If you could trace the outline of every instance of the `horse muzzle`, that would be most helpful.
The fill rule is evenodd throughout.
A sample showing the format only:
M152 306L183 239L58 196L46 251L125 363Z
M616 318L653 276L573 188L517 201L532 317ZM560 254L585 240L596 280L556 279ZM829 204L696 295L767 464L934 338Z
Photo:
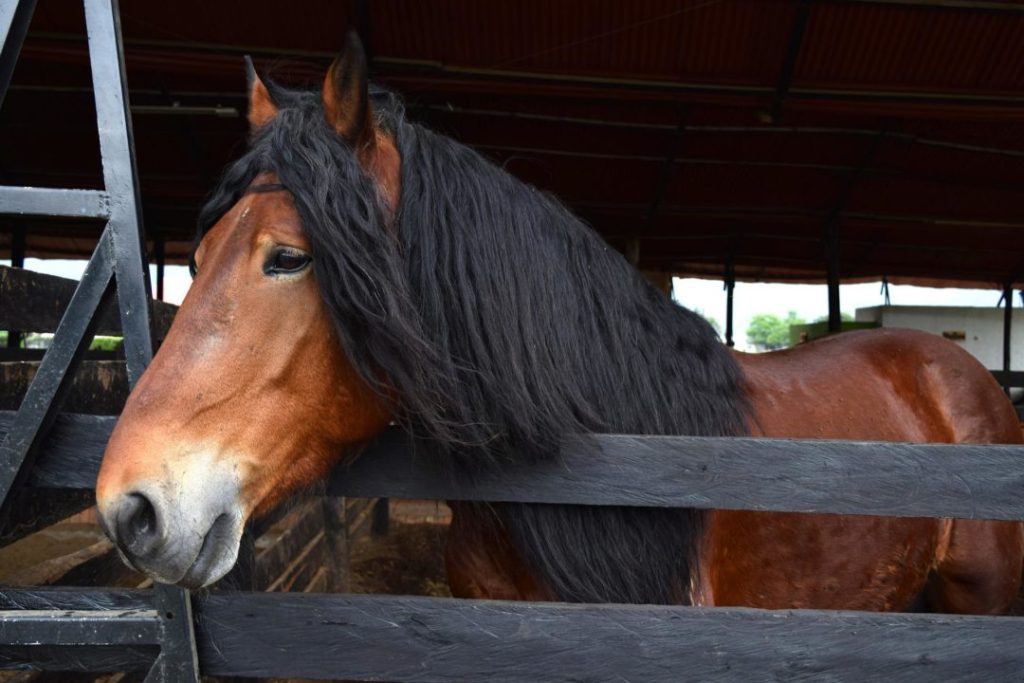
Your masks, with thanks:
M238 498L238 484L234 477L221 475L214 468L205 470L203 479L197 482L195 477L176 478L172 481L136 481L122 492L106 493L97 499L101 525L118 549L125 562L160 582L194 588L209 585L224 576L235 564L245 520Z

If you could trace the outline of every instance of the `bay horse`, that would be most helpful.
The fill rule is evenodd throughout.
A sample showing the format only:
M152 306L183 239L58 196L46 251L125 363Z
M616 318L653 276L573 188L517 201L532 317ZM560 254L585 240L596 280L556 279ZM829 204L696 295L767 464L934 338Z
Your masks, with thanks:
M433 457L457 460L466 468L489 468L514 459L551 457L564 435L591 432L682 435L797 437L933 442L1021 443L1021 431L1012 407L986 369L948 340L913 331L852 332L777 353L750 355L729 351L702 317L670 301L557 200L516 179L461 144L407 121L398 96L368 86L363 50L353 36L317 91L292 90L259 78L249 62L249 150L228 168L201 214L193 284L155 358L129 398L106 450L96 490L103 525L127 561L162 582L197 588L215 582L233 567L244 524L317 479L394 421L431 445ZM478 598L884 610L918 608L968 614L1006 611L1020 584L1024 538L1020 523L718 511L455 502L445 562L453 595Z

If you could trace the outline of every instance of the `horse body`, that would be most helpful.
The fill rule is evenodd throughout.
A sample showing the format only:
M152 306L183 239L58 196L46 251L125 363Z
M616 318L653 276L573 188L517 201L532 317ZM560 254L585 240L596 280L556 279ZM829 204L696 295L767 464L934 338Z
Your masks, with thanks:
M948 341L912 332L853 333L763 357L729 353L704 319L666 299L565 208L456 143L405 121L399 106L372 109L361 48L355 43L329 70L321 93L285 91L250 75L251 148L227 173L202 214L196 278L168 336L131 396L108 445L96 489L101 520L126 559L160 580L194 587L217 581L235 561L243 523L326 473L333 464L395 419L468 467L494 467L502 458L551 457L560 438L570 432L773 436L918 441L1020 443L1021 437L1012 409L986 370ZM786 607L906 608L927 585L928 607L980 613L1005 609L1021 578L1022 544L1020 524L614 507L455 503L447 559L452 592L461 596L617 602L671 602Z
M923 595L929 607L942 611L995 613L1006 609L1018 592L1024 548L1020 523L717 511L712 516L708 541L708 563L715 604L773 607L812 607L882 610L905 609ZM752 433L768 437L815 438L917 442L1021 443L1021 431L1015 413L991 374L964 350L937 336L908 330L881 330L847 333L784 351L757 355L737 354L755 410Z
M693 603L779 608L853 609L879 611L927 608L945 612L998 613L1007 609L1018 593L1024 556L1024 527L1016 522L849 516L719 510L710 512L697 574L702 579L690 588ZM1020 423L992 375L962 349L936 336L909 330L879 330L848 333L768 354L735 353L752 405L751 435L778 438L838 439L925 442L1022 443ZM454 503L447 561L452 590L461 597L544 600L552 596L527 570L500 528L474 505Z

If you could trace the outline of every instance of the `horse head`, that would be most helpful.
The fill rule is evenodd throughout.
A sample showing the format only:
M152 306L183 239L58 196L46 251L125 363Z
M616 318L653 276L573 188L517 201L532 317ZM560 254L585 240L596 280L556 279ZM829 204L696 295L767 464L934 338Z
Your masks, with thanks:
M344 53L330 66L316 104L281 101L298 97L262 83L249 64L250 126L253 141L243 189L223 198L194 253L194 282L163 344L129 398L106 449L96 490L101 522L127 561L163 582L195 587L211 584L229 571L235 562L244 525L251 516L268 510L290 493L323 476L350 449L381 431L392 418L394 406L372 368L358 367L344 350L318 280L338 276L319 260L288 185L299 181L281 176L257 151L274 135L278 118L314 114L320 120L305 122L322 137L325 157L351 156L361 175L343 210L360 210L363 230L387 230L399 193L399 157L392 139L377 125L368 92L365 59L357 38L351 37Z

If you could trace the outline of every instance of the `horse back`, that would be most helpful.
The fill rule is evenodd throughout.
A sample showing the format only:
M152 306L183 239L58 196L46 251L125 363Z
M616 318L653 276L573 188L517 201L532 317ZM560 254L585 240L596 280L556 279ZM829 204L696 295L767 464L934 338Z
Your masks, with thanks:
M744 373L746 389L752 405L751 429L754 434L772 437L819 438L929 442L1022 443L1022 432L1014 408L989 371L959 346L938 336L916 330L884 329L843 333L782 351L763 354L735 354Z
M1024 537L1019 523L729 511L715 511L710 514L703 571L708 593L715 604L781 608L900 610L919 604L938 611L980 613L1005 611L1015 597L1021 577ZM940 337L917 331L887 329L845 333L778 352L757 355L736 353L751 404L751 433L771 437L931 442L1022 443L1021 427L1011 404L989 372L963 349Z

